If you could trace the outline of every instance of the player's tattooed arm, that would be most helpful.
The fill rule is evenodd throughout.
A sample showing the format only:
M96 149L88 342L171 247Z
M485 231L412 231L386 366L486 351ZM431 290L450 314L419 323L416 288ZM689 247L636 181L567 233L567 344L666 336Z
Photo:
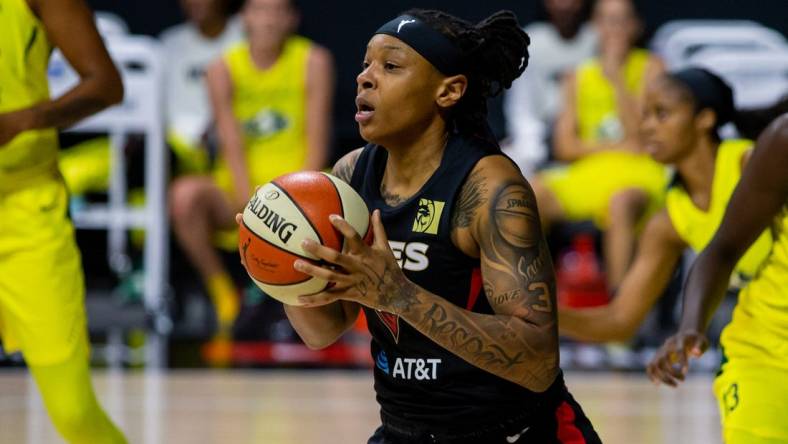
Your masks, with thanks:
M396 312L417 329L450 351L476 366L534 391L544 391L553 383L558 371L558 338L555 302L555 281L551 258L542 234L534 195L529 185L509 161L500 156L484 159L469 177L459 197L453 220L455 225L469 227L480 248L485 293L495 314L491 315L470 312L419 288L415 291L401 291L408 295L406 309Z
M369 307L399 315L408 323L440 345L475 366L534 391L544 391L552 384L558 372L558 343L555 301L555 285L551 261L541 232L533 192L514 166L502 157L495 156L480 161L479 175L471 175L476 185L465 190L475 189L478 196L465 195L466 214L455 219L467 224L481 251L481 260L487 298L496 313L485 314L468 311L414 284L400 270L389 247L378 213L373 216L374 244L367 247L347 221L333 219L334 226L345 235L350 246L347 252L340 253L314 243L305 244L304 249L324 260L340 266L345 273L299 261L295 264L298 270L337 283L332 289L317 295L303 297L301 301L309 305L323 305L339 299L353 301Z
M364 148L358 148L345 155L337 161L332 169L332 174L337 177L348 183L350 183L358 158Z
M510 316L502 333L511 335L510 352L520 351L526 359L522 382L547 387L555 379L559 364L555 277L551 258L541 228L535 196L529 184L517 173L504 178L490 178L495 182L486 214L480 214L478 227L475 231L481 251L481 264L485 292L492 309L500 316Z

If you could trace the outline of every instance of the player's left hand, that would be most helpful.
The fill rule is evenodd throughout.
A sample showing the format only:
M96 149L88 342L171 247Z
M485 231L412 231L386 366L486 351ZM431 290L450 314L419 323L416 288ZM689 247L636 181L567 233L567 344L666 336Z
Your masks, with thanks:
M24 112L18 111L13 111L15 112L0 113L0 149L1 149L22 132L25 131L26 127L25 123L26 121Z
M413 303L418 286L408 280L398 265L393 253L390 248L378 209L371 217L374 240L373 245L367 245L353 227L344 219L336 215L330 217L331 223L345 238L345 249L342 253L307 239L302 245L304 250L323 260L337 266L332 268L313 265L306 261L298 260L293 264L296 270L333 283L331 288L317 294L301 296L298 300L306 306L319 306L339 300L354 301L368 307L395 314L399 314Z
M708 346L708 341L704 334L694 331L681 331L666 340L656 353L649 364L647 370L649 378L656 384L663 383L672 387L677 387L679 383L683 381L688 370L689 358L698 358L704 353Z

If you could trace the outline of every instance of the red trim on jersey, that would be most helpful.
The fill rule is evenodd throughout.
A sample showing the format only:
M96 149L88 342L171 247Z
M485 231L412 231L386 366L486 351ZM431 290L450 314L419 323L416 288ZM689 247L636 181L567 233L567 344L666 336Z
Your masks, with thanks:
M468 300L466 309L471 311L478 298L480 291L482 287L482 283L481 268L474 268L472 272L471 279L469 294L467 300Z
M555 414L558 426L557 431L557 436L560 443L565 444L585 444L586 441L582 433L575 424L575 413L571 405L564 400L556 410Z
M379 310L375 310L376 313L384 325L385 325L392 335L396 343L398 343L399 335L399 316L391 313L385 312Z

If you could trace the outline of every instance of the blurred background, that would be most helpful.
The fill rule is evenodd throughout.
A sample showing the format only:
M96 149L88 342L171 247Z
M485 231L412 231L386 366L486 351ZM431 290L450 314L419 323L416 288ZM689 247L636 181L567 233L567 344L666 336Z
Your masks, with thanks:
M288 323L280 303L265 295L250 281L239 262L234 236L213 242L230 283L230 303L195 268L177 233L179 213L173 206L173 184L179 178L213 174L220 162L223 137L207 95L205 70L235 44L248 37L240 13L242 0L88 0L110 53L122 73L126 91L125 102L61 133L61 167L71 192L70 208L86 275L88 320L94 366L115 369L174 369L214 367L226 369L367 369L373 367L364 320L335 344L319 352L305 347ZM380 2L299 0L296 32L330 53L325 88L326 126L315 165L328 170L340 156L363 145L354 122L356 81L368 39L378 26L411 7L438 8L475 22L500 9L512 9L532 36L530 67L510 91L489 101L489 124L507 154L517 161L528 180L538 177L541 170L568 162L556 153L553 132L564 104L560 89L564 76L592 57L599 56L598 38L590 23L594 2L577 0L389 1ZM639 25L632 37L636 48L646 49L669 70L698 65L715 71L733 87L736 108L754 112L749 125L722 127L723 138L756 137L774 111L761 115L757 111L778 105L788 93L788 5L785 0L687 0L635 1ZM681 283L695 254L688 248L650 312L629 339L595 343L562 337L561 360L564 370L599 373L593 385L627 387L638 396L627 374L643 383L643 368L663 340L675 331L681 303ZM613 279L604 253L604 230L591 220L553 223L548 238L557 272L560 305L578 309L605 305L614 299L620 280ZM692 369L708 379L719 366L718 335L728 320L742 282L734 282L711 327L712 348ZM51 92L54 97L69 89L78 78L58 51L53 53L49 70ZM250 117L235 116L244 131L259 134L279 129L276 118L256 112ZM0 367L24 367L23 357L0 350ZM581 390L591 406L606 409L602 393ZM688 399L712 398L705 378ZM714 430L714 407L703 403L706 430ZM687 441L668 434L663 442L714 442L701 439ZM276 374L275 383L288 384L287 374ZM144 380L146 389L154 390L158 381ZM528 78L545 83L535 91ZM250 374L237 371L238 381L246 381ZM243 390L244 385L215 390ZM291 38L286 28L278 38ZM363 396L373 399L370 386Z
M203 77L208 64L245 33L238 17L241 0L123 1L89 0L111 54L121 68L126 86L126 102L61 134L64 172L72 192L71 207L87 278L89 326L95 345L93 359L97 365L128 366L199 367L211 364L211 349L205 345L220 327L205 286L169 230L167 192L169 182L179 175L208 170L190 164L179 152L196 151L210 170L220 151ZM738 106L752 109L772 105L785 94L788 69L784 37L788 29L784 0L761 0L752 5L734 1L669 1L635 3L643 24L635 43L660 56L669 70L695 64L716 65L734 87ZM296 31L331 52L336 73L323 168L328 168L343 154L363 144L353 119L356 77L368 37L382 22L411 7L436 7L471 20L478 20L501 8L512 9L533 36L531 65L523 77L544 75L544 64L554 68L540 40L545 33L532 24L567 28L569 39L580 39L592 12L591 1L510 1L464 2L454 1L322 2L305 0L298 2L300 20ZM313 366L365 367L371 365L363 322L344 341L324 351L310 351L303 347L284 317L281 305L262 294L245 276L232 241L218 250L238 292L242 307L232 325L233 349L229 365L242 367ZM653 350L675 327L682 275L692 255L690 251L634 340L608 345L591 345L565 339L562 360L564 368L641 370ZM558 271L563 303L580 306L606 304L613 293L606 284L599 229L589 222L559 223L550 233L550 244ZM517 81L512 91L489 102L490 127L527 176L555 160L548 130L520 141L514 132L525 126L518 103L528 103L527 93L516 93ZM50 65L50 80L53 97L68 89L77 79L62 56L55 52ZM731 300L715 321L712 336L716 337L727 319L736 294L732 291ZM0 366L22 366L20 356L0 355ZM710 371L717 365L718 355L709 352L700 366ZM762 54L755 62L735 62L736 53ZM555 111L533 117L549 127ZM557 90L560 76L550 72L553 88ZM524 151L544 150L538 153L518 152L518 146L529 145ZM536 106L559 108L533 99ZM733 28L732 42L724 35ZM592 37L589 55L595 54Z

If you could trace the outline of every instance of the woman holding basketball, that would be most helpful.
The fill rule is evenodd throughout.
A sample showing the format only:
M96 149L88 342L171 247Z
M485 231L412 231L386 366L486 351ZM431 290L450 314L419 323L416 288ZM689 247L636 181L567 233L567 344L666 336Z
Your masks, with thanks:
M295 269L335 283L330 290L299 298L304 307L286 306L290 320L307 345L318 349L331 344L352 325L363 308L372 334L375 383L383 423L369 443L428 442L600 442L590 423L564 385L559 365L554 276L550 255L542 235L534 193L515 165L501 153L486 124L486 99L507 87L526 69L528 39L511 12L500 12L475 25L439 11L413 10L383 25L370 40L358 79L357 119L362 137L370 144L343 157L334 168L334 173L352 185L373 211L374 243L369 247L344 219L332 215L331 222L347 239L343 253L308 241L303 248L336 267L323 267L297 260Z

